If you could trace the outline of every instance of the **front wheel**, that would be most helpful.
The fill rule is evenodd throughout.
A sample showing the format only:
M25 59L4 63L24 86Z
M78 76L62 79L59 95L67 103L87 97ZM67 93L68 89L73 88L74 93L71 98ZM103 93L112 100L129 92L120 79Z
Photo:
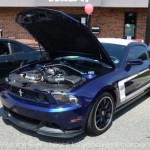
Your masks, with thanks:
M91 111L87 122L86 129L87 132L94 135L99 135L103 133L108 129L109 129L112 123L114 112L114 101L112 95L106 92L106 93L101 94L97 99Z

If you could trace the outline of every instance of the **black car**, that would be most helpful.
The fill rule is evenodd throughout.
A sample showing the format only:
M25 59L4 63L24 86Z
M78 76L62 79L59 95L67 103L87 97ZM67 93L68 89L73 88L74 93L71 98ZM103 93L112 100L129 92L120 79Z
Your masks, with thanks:
M3 80L6 75L11 71L26 64L39 61L41 60L45 60L47 58L47 54L43 51L37 50L17 41L6 38L0 38L0 84L3 83Z

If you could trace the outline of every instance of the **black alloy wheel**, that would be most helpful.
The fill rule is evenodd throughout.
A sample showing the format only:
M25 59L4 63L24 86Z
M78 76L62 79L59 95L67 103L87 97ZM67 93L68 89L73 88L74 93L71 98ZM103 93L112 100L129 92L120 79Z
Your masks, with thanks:
M108 93L104 93L98 97L91 111L87 122L87 126L86 128L87 132L92 134L94 135L98 135L103 133L111 126L113 118L114 112L114 101L112 95Z
M112 119L113 108L112 103L112 99L111 101L110 97L105 97L102 99L101 100L97 106L96 110L95 111L95 120L94 118L95 122L95 125L98 130L102 130L107 127L107 126L110 122Z

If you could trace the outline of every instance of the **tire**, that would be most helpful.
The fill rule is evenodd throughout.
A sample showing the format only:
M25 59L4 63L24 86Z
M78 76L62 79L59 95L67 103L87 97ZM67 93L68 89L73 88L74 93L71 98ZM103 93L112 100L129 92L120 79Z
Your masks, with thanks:
M93 106L87 121L86 128L86 132L87 132L93 135L99 135L103 133L109 129L112 124L114 113L114 101L112 95L106 92L102 94L96 99L96 101Z

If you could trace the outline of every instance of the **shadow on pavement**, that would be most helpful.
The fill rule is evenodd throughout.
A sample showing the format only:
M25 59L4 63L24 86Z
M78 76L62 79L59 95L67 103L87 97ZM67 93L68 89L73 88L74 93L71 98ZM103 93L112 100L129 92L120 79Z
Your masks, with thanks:
M6 120L4 120L5 124L10 125L11 125L16 129L23 133L33 137L37 137L39 140L50 143L59 144L57 143L63 144L61 143L66 144L70 144L77 143L83 140L84 140L84 139L86 136L95 137L95 136L87 134L88 133L84 133L80 135L73 138L69 138L65 139L61 138L54 138L46 136L39 135L36 133L32 131L26 130L19 127ZM118 118L125 114L127 112L134 108L141 103L145 101L148 97L146 94L145 96L144 96L131 104L121 110L115 114L114 119L114 121ZM2 108L0 108L0 115L1 117L2 109Z
M113 122L114 121L129 111L139 105L150 97L149 95L144 95L144 96L138 99L126 107L117 112L114 116ZM87 136L93 137L97 137L95 135L91 135L87 134Z
M144 95L144 96L138 99L134 102L126 107L117 112L114 117L114 121L118 118L125 114L127 112L134 108L146 100L149 96L150 95Z

